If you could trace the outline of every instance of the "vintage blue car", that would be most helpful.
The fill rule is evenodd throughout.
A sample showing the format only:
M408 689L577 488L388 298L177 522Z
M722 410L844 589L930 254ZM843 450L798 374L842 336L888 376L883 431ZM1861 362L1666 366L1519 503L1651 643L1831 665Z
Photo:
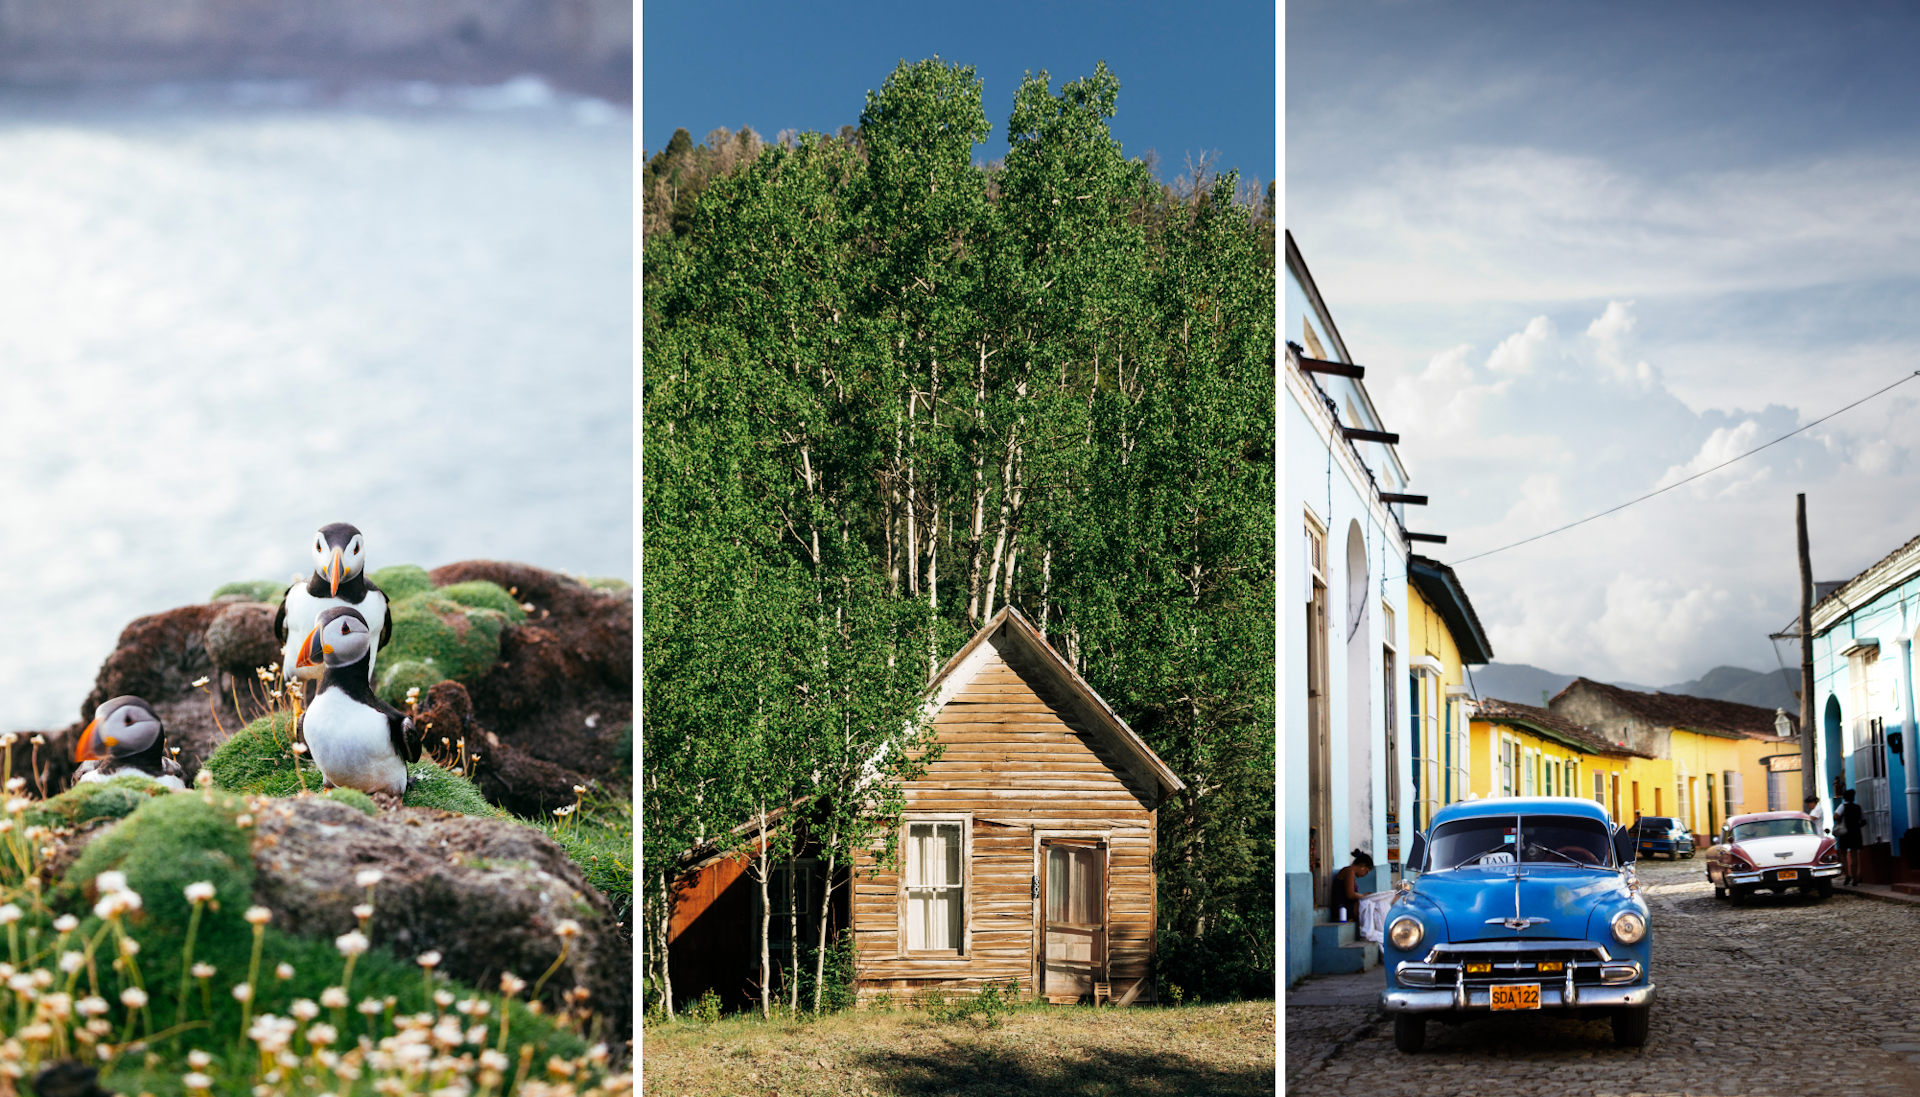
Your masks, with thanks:
M1640 1047L1647 1040L1653 992L1649 911L1633 874L1634 841L1631 830L1616 826L1599 803L1578 798L1527 797L1458 802L1435 811L1430 829L1413 837L1406 876L1384 918L1383 951L1386 980L1380 1003L1393 1017L1395 1042L1401 1052L1415 1053L1423 1047L1428 1018L1451 1022L1491 1011L1552 1010L1587 1018L1609 1015L1616 1044Z

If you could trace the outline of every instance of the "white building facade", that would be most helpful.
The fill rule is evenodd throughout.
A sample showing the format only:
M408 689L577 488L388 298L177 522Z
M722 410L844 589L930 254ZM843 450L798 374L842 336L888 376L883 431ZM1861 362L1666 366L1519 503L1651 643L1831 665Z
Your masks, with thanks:
M1363 377L1318 363L1354 364L1291 236L1287 234L1282 326L1288 346L1282 369L1281 585L1283 848L1285 980L1288 986L1334 962L1314 944L1313 924L1326 918L1328 886L1356 849L1371 855L1377 867L1360 889L1380 890L1400 866L1400 816L1410 771L1404 748L1409 724L1406 613L1409 547L1404 535L1403 505L1388 498L1406 492L1407 476L1390 440L1363 436L1389 433L1369 398Z

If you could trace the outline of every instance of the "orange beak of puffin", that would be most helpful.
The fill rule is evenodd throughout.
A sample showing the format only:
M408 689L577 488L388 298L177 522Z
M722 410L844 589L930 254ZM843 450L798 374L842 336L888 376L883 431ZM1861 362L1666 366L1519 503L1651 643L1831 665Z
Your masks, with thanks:
M335 547L332 553L332 558L327 573L330 583L330 597L337 597L338 589L342 575L343 567L343 552L341 548Z
M323 655L319 629L312 629L302 643L296 658L296 667L301 668L318 665L323 662Z
M79 738L74 759L76 764L106 757L105 753L98 747L97 728L99 721L95 720L89 723Z

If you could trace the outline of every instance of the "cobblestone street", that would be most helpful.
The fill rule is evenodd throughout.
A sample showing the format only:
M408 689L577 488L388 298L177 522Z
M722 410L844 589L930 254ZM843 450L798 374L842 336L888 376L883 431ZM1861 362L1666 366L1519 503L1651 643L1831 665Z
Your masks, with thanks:
M1826 901L1759 896L1742 908L1713 898L1700 856L1691 860L1642 862L1638 869L1651 909L1655 936L1653 977L1658 989L1649 1042L1639 1050L1614 1047L1608 1020L1556 1020L1546 1013L1496 1019L1484 1013L1457 1027L1430 1023L1424 1052L1404 1056L1393 1047L1391 1023L1375 1004L1295 1005L1286 1005L1284 1063L1290 1093L1366 1093L1369 1097L1453 1095L1624 1097L1818 1097L1822 1095L1920 1094L1920 906L1877 901L1841 893ZM1377 993L1384 976L1377 968L1365 977Z

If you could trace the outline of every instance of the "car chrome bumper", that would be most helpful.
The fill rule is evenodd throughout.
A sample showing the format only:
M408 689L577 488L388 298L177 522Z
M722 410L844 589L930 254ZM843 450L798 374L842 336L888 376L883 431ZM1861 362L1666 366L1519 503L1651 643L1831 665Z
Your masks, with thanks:
M1541 1009L1605 1007L1644 1007L1652 1004L1656 987L1651 983L1640 986L1581 986L1577 988L1574 1001L1570 1004L1565 1001L1561 987L1549 982L1540 986ZM1454 988L1419 989L1387 988L1380 993L1380 1004L1385 1011L1396 1013L1452 1012L1458 1010ZM1489 987L1466 988L1466 1011L1490 1011L1491 993Z
M1764 883L1780 883L1792 887L1798 880L1781 881L1768 879L1769 873L1777 873L1781 869L1775 869L1751 872L1731 872L1726 874L1726 878L1730 883L1742 885ZM1805 873L1808 878L1816 880L1837 876L1842 872L1842 867L1837 865L1829 866L1787 866L1790 870Z

